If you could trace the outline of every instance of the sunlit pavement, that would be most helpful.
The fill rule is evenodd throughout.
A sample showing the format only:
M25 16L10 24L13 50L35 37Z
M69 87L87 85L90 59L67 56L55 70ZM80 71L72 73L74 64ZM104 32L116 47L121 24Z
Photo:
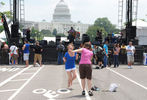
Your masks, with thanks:
M78 70L78 64L77 67L77 78L73 83L72 90L65 89L67 88L67 77L66 73L64 69L64 65L44 65L41 67L34 67L31 65L25 69L23 65L20 65L13 68L12 67L14 66L0 66L0 100L146 100L147 96L147 67L138 65L134 65L132 69L128 69L126 65L122 65L118 68L114 68L110 67L102 69L95 69L95 65L93 65L93 85L94 85L100 88L100 91L94 91L94 96L91 97L87 95L82 97L81 93L82 89L81 88ZM113 83L114 83L118 85L117 92L108 92L109 86Z

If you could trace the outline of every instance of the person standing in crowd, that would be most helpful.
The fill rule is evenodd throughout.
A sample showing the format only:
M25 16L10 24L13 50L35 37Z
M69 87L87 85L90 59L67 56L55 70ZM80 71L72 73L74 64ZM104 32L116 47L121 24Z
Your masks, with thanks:
M91 61L93 56L93 52L91 50L91 44L88 42L87 41L84 45L84 48L79 49L72 51L75 52L81 52L81 59L79 65L79 69L80 75L82 86L83 92L82 90L82 95L85 95L85 83L87 77L88 90L89 88L88 94L91 96L93 96L93 94L91 90L92 86L92 81L91 83L92 77L92 62Z
M97 46L96 53L96 58L98 65L96 68L96 69L103 68L102 61L103 63L103 58L102 60L103 56L103 48L101 46Z
M104 67L107 67L108 61L108 41L106 39L104 46L103 45L104 53Z
M128 65L128 69L132 69L132 65L134 62L134 58L135 48L132 44L132 42L129 42L129 44L126 48L127 54Z
M121 53L121 62L122 64L126 64L127 60L125 59L127 59L126 54L126 47L124 43L121 45L120 55Z
M15 42L13 43L12 44L10 48L10 53L12 61L12 64L14 64L14 60L16 65L18 64L18 55L19 57L18 53L18 49Z
M24 43L25 43L22 48L24 55L23 53L23 58L26 64L26 67L30 66L29 65L29 55L30 51L29 53L30 43L29 45L28 40L25 40Z
M93 61L92 59L93 64L96 64L96 52L97 46L95 44L93 47L92 45L93 55Z
M5 43L7 42L3 42L2 47L1 45L2 51L2 64L9 64L9 56L8 54L9 50L9 46Z
M34 67L35 67L37 60L39 63L41 67L42 65L42 53L43 49L42 46L40 46L38 41L36 41L36 45L33 50L35 52L34 59Z
M57 45L58 57L58 65L63 64L63 53L65 49L65 48L61 41L60 40L58 47Z
M78 57L77 53L73 53L72 50L73 52L74 47L72 43L70 43L67 48L68 48L68 51L66 52L64 57L63 60L65 63L65 69L67 73L68 77L68 87L69 89L72 85L73 80L77 79L76 78L76 71L75 60L79 59L78 58Z
M113 52L114 60L114 68L119 67L119 55L120 49L119 44L114 44Z

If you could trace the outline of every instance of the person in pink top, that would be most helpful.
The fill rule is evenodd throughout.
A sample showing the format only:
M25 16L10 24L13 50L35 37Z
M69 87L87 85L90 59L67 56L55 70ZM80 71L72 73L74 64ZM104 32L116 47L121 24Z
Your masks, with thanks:
M93 96L93 94L91 90L92 86L92 81L91 83L92 75L92 62L91 61L93 56L93 52L91 50L91 44L88 42L87 41L84 45L84 48L79 49L72 51L75 52L81 53L81 59L79 65L79 71L82 85L83 91L82 90L82 95L85 95L85 83L87 77L87 79L89 92L87 93L91 96Z

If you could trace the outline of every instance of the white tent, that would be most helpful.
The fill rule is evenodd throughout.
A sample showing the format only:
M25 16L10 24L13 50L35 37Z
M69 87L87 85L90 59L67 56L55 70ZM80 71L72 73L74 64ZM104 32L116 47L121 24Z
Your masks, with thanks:
M137 25L136 36L137 37L139 41L139 45L147 45L147 22L141 20L137 20L137 22L134 22L132 23L134 26Z
M143 27L147 27L147 22L140 20L136 20L138 21L134 21L132 24L133 26L137 25L137 28Z
M53 41L56 42L56 37L44 37L43 40L47 40L49 43L49 41ZM68 37L61 37L61 41L68 41L67 38Z

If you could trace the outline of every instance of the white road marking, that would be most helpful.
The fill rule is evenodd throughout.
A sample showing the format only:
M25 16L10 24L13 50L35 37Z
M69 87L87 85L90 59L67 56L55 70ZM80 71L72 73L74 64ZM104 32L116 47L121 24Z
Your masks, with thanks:
M17 80L12 80L9 82L14 82L21 81L25 81L29 79L19 79Z
M135 84L141 87L146 90L147 90L147 87L144 86L137 82L136 82L133 80L117 72L109 68L107 68L107 69L116 74L122 77Z
M22 73L21 75L33 74L35 73Z
M14 75L10 77L4 81L0 83L0 87L1 87L7 83L11 80L25 71L31 67L30 65L29 67L25 68L19 72Z
M82 89L81 80L78 73L77 74L77 70L76 72L77 78ZM85 96L87 100L91 100L90 95L89 97L88 93L86 89L85 90L86 95Z
M34 78L40 71L43 67L44 69L44 66L43 66L39 68L27 81L15 92L12 96L7 99L10 100L11 100L15 98L16 96L17 95L18 95L21 90Z
M9 90L0 90L0 93L5 92L10 92L17 91L17 89L11 89Z
M16 68L16 69L12 71L16 71L20 69L21 68Z
M4 72L8 70L7 68L2 68L1 71Z
M146 68L147 68L147 66L142 66Z
M7 70L10 72L14 71L16 68L11 68L13 69Z

